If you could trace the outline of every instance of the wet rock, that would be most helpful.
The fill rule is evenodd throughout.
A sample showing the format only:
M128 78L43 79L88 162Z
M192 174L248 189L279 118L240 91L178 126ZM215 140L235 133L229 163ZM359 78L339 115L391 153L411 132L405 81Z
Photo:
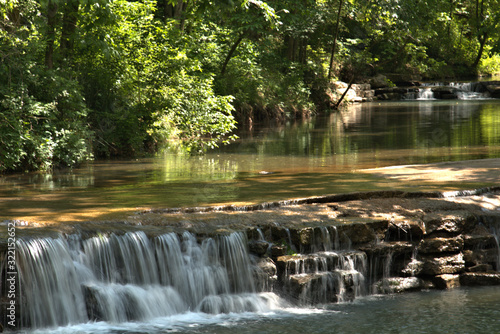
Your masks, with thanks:
M444 274L451 274L458 273L464 271L465 267L465 263L462 253L454 255L439 257L422 257L422 261L424 262L421 274L426 275L430 275L434 276Z
M492 85L487 85L486 88L492 98L500 98L500 85L498 84L490 84Z
M374 229L369 224L363 223L352 223L354 224L342 225L337 228L339 234L341 238L348 238L352 244L359 244L368 243L373 241L377 239L377 235Z
M277 258L286 254L287 249L286 246L276 245L272 245L271 248L271 257L273 258Z
M257 228L250 228L246 230L247 238L250 240L261 240L262 238L262 232Z
M442 86L438 87L433 87L432 90L434 94L434 98L439 99L457 99L459 90L456 88L445 86Z
M461 251L464 246L464 240L459 236L454 238L435 238L425 239L421 241L418 247L419 253L427 254L432 253L457 252Z
M274 262L269 258L262 258L264 259L260 259L257 263L257 267L267 274L269 276L275 276L277 273L277 268Z
M366 246L360 247L360 250L366 253L370 264L371 275L375 275L377 278L385 275L401 275L401 272L406 268L412 257L415 247L415 245L409 242L383 242L370 246Z
M250 252L251 252L259 256L263 256L267 251L270 245L268 242L261 240L253 240L248 243Z
M277 225L272 225L270 229L271 236L272 240L276 241L280 240L284 240L288 241L290 235L287 229L281 226Z
M464 260L467 267L471 267L482 264L496 264L498 262L498 258L499 254L497 248L490 248L488 249L483 249L467 250L463 251Z
M395 255L402 254L411 254L415 247L413 243L401 241L400 242L396 241L397 242L381 242L373 245L369 245L358 248L364 252L368 255L374 255L378 256L382 255L391 254Z
M487 248L496 247L496 240L494 236L487 230L485 226L481 225L475 227L471 232L463 236L464 242L464 248L469 249L482 249Z
M486 272L493 271L493 266L489 264L479 264L468 268L468 271L471 272Z
M285 276L308 273L313 273L321 271L329 271L333 270L338 266L340 257L337 253L329 252L323 252L319 253L306 255L295 255L281 256L277 258L276 263L279 277L286 278Z
M424 266L424 262L413 258L410 262L408 262L404 268L401 271L402 274L408 276L416 276L421 274L423 270Z
M314 239L314 233L313 228L307 227L309 228L303 228L298 230L294 230L292 234L292 243L297 244L302 248L310 249Z
M496 272L493 273L489 272L478 273L476 272L468 272L460 275L460 281L461 285L468 286L483 286L500 285L500 273Z
M467 229L473 228L473 224L477 221L476 217L469 212L465 211L458 211L451 213L433 213L427 214L424 218L425 234L429 235L430 234L438 232L446 233L454 235L459 234L463 232L467 232Z
M87 312L89 319L93 321L100 321L104 320L104 316L101 309L99 302L95 294L94 288L90 286L84 285L83 288L84 295Z
M320 303L338 302L337 292L338 294L339 281L337 276L329 272L324 272L322 273L318 273L297 275L290 277L288 284L288 290L289 296L296 300L301 304L306 305L310 305Z
M397 240L412 241L416 241L422 239L424 234L424 226L420 220L405 220L401 221L393 221L389 224L385 240L390 241Z
M269 258L259 258L256 264L257 269L254 274L255 278L256 287L257 291L270 291L274 290L273 287L277 281L277 268L274 262Z
M377 293L382 293L386 294L399 293L410 291L422 290L425 286L424 282L422 279L415 277L405 277L407 278L399 277L392 277L383 279L377 282L374 287Z
M441 289L450 289L460 287L460 275L446 274L441 274L443 275L438 275L434 277L434 284L436 288Z

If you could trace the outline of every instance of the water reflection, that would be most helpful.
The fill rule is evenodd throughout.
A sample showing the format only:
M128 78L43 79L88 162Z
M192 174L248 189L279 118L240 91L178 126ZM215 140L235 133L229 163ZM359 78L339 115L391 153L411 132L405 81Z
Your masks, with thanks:
M341 159L354 166L367 163L388 165L401 162L391 160L391 153L398 152L399 157L409 163L423 163L450 160L486 158L498 156L500 141L499 127L500 117L500 103L494 99L486 101L433 101L369 103L352 106L348 110L323 117L316 117L307 122L287 125L282 127L262 129L251 133L242 133L240 141L230 146L221 148L222 153L246 153L261 156L305 156L314 161L323 156L331 165L338 162L331 157L337 155L349 155L348 159ZM387 155L386 161L377 157L371 160L363 160L371 153ZM428 151L436 148L447 148L450 153ZM481 150L487 147L492 149Z
M126 161L99 161L71 170L62 170L49 174L37 173L0 176L0 208L4 218L19 217L37 217L41 214L53 217L64 212L78 214L88 210L96 212L85 217L95 217L110 209L134 211L137 207L166 207L203 205L226 202L257 202L334 193L403 187L409 190L417 190L418 184L396 184L354 172L359 169L385 166L500 157L500 100L458 101L377 102L355 105L342 112L317 116L305 121L290 122L282 125L270 124L257 127L252 131L241 130L238 141L200 157L166 154L155 158ZM437 188L445 186L436 184Z

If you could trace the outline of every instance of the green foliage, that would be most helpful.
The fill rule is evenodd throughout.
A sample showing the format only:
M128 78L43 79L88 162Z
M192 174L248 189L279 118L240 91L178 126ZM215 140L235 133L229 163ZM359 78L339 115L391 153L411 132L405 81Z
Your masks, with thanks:
M16 86L10 93L4 95L0 109L3 118L0 127L2 145L0 163L0 171L15 170L46 170L56 166L73 166L92 157L88 140L91 133L87 128L85 121L87 110L78 91L74 86L74 82L69 82L57 76L51 78L54 85L44 82L44 78L32 74L29 84L22 83ZM36 87L44 87L43 91L37 91Z
M500 0L457 1L441 0L414 1L330 0L315 1L311 0L162 1L152 0L0 0L0 172L45 169L61 166L73 166L94 156L133 155L153 153L165 146L176 145L195 155L232 139L237 119L249 119L298 117L329 105L326 95L330 55L334 54L335 76L348 81L354 75L356 80L382 73L396 73L412 77L434 78L499 72L500 43Z
M500 55L496 54L495 54L485 58L483 58L478 70L480 74L499 74L500 72Z
M48 71L36 61L42 49L42 42L32 24L36 23L38 12L36 2L27 0L23 1L19 0L6 7L1 7L2 21L0 32L2 43L1 47L3 62L0 68L0 98L0 172L22 170L45 170L59 166L73 166L91 157L89 137L91 133L86 123L87 110L77 82L71 78L71 73L64 71Z

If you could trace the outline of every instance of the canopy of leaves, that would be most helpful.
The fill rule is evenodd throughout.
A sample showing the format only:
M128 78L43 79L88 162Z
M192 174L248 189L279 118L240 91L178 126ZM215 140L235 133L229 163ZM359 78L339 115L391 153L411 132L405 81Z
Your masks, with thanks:
M335 65L334 76L343 79L368 77L380 73L397 73L408 77L431 78L484 74L500 71L500 0L463 1L459 0L376 1L370 0L224 0L0 0L0 172L50 169L59 166L72 166L94 157L150 154L168 146L176 146L195 155L234 139L235 125L265 117L280 118L300 116L326 108L325 97L329 84L327 75L330 63Z

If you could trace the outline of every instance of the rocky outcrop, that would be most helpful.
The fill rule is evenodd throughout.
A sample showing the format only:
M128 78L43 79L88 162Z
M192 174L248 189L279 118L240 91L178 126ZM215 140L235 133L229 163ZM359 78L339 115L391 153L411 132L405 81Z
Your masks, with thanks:
M303 227L295 226L282 227L276 224L258 227L271 244L279 244L283 251L280 255L268 252L265 256L270 256L276 264L278 290L283 289L285 295L305 303L353 299L360 291L379 293L396 293L430 288L449 289L465 285L500 284L500 252L497 232L500 228L500 213L487 212L482 208L435 199L407 200L403 197L399 199L369 199L332 203L327 202L326 206L336 219L318 222ZM320 299L317 289L322 289L325 299ZM346 256L349 250L351 257L349 261ZM344 277L340 273L352 273Z
M414 80L403 79L399 77L394 77L390 78L383 75L379 75L370 79L367 83L353 84L351 88L347 92L345 99L350 102L364 102L376 100L406 100L427 99L448 100L452 99L483 98L500 98L500 81L483 81L466 83L454 82L424 83ZM331 84L336 96L340 96L346 91L348 84L343 82L338 81Z

